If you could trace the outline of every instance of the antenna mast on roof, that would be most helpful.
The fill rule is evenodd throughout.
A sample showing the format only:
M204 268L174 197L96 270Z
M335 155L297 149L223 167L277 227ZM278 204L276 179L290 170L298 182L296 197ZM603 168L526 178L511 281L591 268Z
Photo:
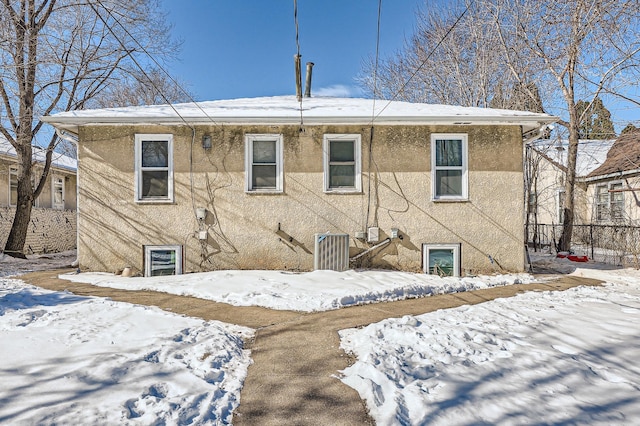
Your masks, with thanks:
M296 33L295 39L296 41L297 52L294 56L295 66L296 94L298 102L302 102L302 90L301 67L301 60L299 40L298 10L297 5L297 0L294 0L294 17Z

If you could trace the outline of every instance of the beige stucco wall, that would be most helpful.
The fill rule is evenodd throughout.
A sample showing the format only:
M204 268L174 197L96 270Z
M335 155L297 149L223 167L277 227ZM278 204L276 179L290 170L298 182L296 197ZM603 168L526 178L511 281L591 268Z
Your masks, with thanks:
M143 245L183 244L186 272L228 268L307 270L313 269L314 234L328 232L349 233L352 256L373 245L354 238L356 233L377 222L383 240L392 228L399 228L402 237L364 257L362 266L421 271L421 247L423 243L462 243L462 272L522 271L524 267L522 141L520 127L418 126L376 126L370 162L370 128L361 126L308 126L301 133L298 126L198 126L192 143L192 130L185 126L123 126L83 126L79 133L79 261L84 270L117 271L128 265L138 271L143 270ZM172 133L174 137L175 202L171 204L141 204L134 202L134 137L135 133ZM430 133L467 133L469 144L469 202L431 202ZM284 135L284 194L254 194L244 192L244 133L271 133ZM326 133L357 133L362 135L362 194L328 194L323 192L322 140ZM193 207L207 207L206 224L208 239L202 244L195 236L198 226ZM204 134L212 135L213 149L204 151L200 142Z
M48 176L44 187L37 201L37 206L41 208L52 208L52 177L60 177L64 178L64 193L65 204L64 209L72 210L76 208L77 201L76 192L76 176L73 172L55 167L52 167ZM15 166L15 162L8 158L0 158L0 206L9 206L10 196L10 186L9 175L11 166ZM36 166L34 170L37 178L39 178L43 168Z
M565 172L545 158L534 153L533 158L535 162L535 178L531 190L537 194L537 224L556 225L563 223L560 216L558 195L559 191L564 191L565 179ZM574 208L575 212L574 223L579 224L584 224L589 223L590 215L589 209L590 207L586 186L582 180L579 180L574 187ZM532 224L533 218L529 217Z

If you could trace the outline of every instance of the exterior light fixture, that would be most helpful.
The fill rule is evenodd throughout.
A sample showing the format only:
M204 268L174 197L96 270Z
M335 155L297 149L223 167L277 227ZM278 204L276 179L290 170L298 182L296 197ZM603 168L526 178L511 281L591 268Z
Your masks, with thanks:
M206 209L201 207L200 208L196 208L195 211L197 220L202 221L206 218Z
M207 150L212 148L212 141L211 136L207 134L208 135L204 135L202 139L202 147Z

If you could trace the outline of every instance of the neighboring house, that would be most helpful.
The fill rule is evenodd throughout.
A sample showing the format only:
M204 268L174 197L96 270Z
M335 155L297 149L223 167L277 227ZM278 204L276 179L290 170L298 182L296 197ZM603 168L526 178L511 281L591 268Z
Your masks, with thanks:
M640 225L640 130L623 134L617 138L608 153L606 159L601 165L586 176L587 192L587 198L590 202L590 222L600 224L633 225Z
M24 250L26 254L65 251L76 247L76 160L58 153L54 153L49 175L44 188L39 197L35 200ZM17 198L17 156L14 148L4 137L0 136L0 242L3 248L14 218ZM36 184L35 179L39 178L45 158L45 151L34 146L33 150L34 170L34 185Z
M154 275L220 269L277 269L294 271L329 268L344 269L346 256L351 258L350 265L456 275L498 271L520 271L524 270L523 138L534 136L556 117L526 112L357 99L305 98L300 102L293 96L66 112L43 118L66 137L77 136L79 167L79 263L83 270L119 271L129 266L135 273Z
M528 153L527 160L530 172L530 188L528 212L529 216L529 224L536 224L557 225L563 223L563 211L565 188L565 179L567 168L568 140L537 140L528 144ZM603 164L609 151L614 144L614 140L579 140L576 164L576 184L574 190L575 224L588 224L591 219L591 211L587 186L587 176Z
M640 131L623 134L615 140L579 140L576 170L575 205L575 224L580 225L597 224L636 225L640 224L640 137ZM529 144L532 154L528 160L534 163L530 203L530 223L536 222L542 224L561 224L567 159L567 141L538 140Z

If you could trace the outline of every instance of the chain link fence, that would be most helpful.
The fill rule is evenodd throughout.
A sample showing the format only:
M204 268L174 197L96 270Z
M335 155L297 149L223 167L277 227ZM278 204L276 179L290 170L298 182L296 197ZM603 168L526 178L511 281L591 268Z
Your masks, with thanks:
M640 226L588 224L590 225L574 225L571 248L575 254L588 256L591 260L619 266L640 268ZM529 225L528 246L535 251L555 251L562 232L562 225L536 224L538 225Z

